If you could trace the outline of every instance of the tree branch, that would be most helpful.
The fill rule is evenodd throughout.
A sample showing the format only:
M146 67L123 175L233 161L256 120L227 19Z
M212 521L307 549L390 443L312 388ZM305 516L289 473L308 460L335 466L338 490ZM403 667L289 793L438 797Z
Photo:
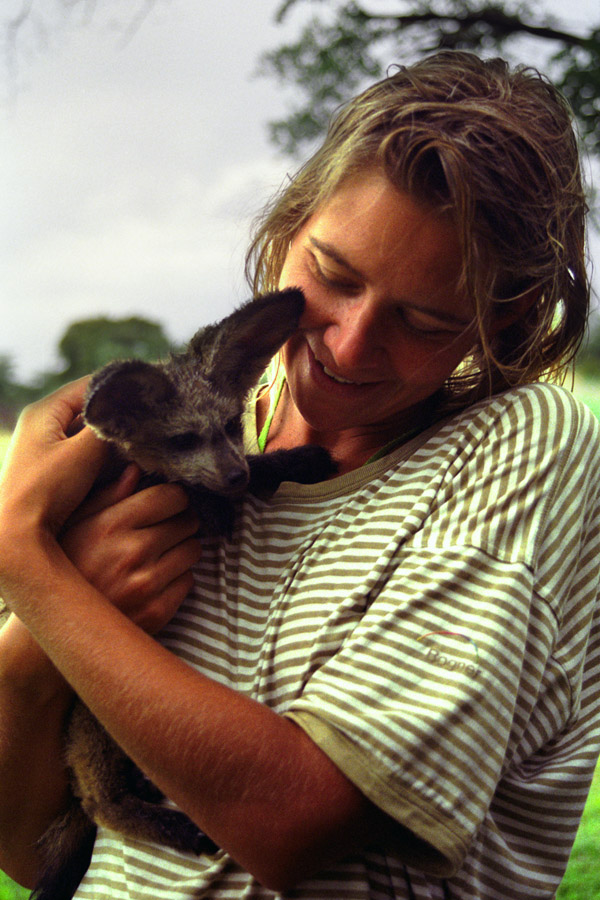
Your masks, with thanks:
M400 28L423 23L442 22L454 23L461 29L467 29L482 22L504 37L520 33L527 34L548 40L557 40L572 46L584 46L589 42L589 38L546 25L534 25L526 23L517 14L508 14L498 7L490 6L465 14L438 13L430 10L426 12L401 15L370 13L356 6L356 15L366 19L395 22Z

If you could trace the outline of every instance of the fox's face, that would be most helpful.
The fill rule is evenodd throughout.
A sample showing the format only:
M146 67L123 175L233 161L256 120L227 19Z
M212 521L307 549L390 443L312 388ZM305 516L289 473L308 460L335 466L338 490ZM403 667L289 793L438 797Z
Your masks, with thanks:
M138 463L145 472L156 474L167 480L205 488L227 496L234 496L244 491L248 484L249 472L243 447L242 418L245 398L274 354L296 328L304 305L300 291L290 290L248 302L220 323L201 330L194 336L187 350L162 363L152 364L136 360L111 363L96 374L90 382L84 413L87 424L102 438L115 444L127 458Z
M204 403L201 394L198 398L199 405L194 415L190 415L185 404L172 403L169 415L164 415L159 429L148 429L147 439L136 454L141 460L145 450L145 460L140 463L142 467L161 475L168 481L177 481L194 486L202 486L223 495L234 496L244 491L248 485L249 469L244 452L241 403L211 394L209 403Z
M145 472L155 474L169 481L204 487L224 495L233 496L246 489L249 475L243 444L242 414L243 404L239 399L220 396L214 386L194 373L188 373L190 379L184 384L177 384L178 379L170 378L167 390L162 393L160 381L167 373L153 366L150 372L143 363L140 367L125 363L111 372L111 383L102 390L102 403L110 402L110 416L99 409L100 397L88 404L86 417L98 435L112 441L128 459L136 461ZM99 427L97 420L102 411L103 423Z

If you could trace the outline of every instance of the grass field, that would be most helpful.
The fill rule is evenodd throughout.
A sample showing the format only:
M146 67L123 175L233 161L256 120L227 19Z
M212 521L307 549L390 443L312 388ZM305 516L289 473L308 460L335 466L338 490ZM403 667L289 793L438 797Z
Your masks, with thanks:
M556 896L556 900L600 900L600 764L596 771L572 852L566 874Z
M557 894L556 900L600 900L600 765L599 765L593 782L565 877ZM575 392L592 410L600 419L600 381L585 381L577 380L575 388Z
M600 900L600 766L599 764L591 789L565 877L556 896L556 900ZM593 411L600 419L600 382L587 382L577 381L575 392ZM21 888L0 871L0 900L25 900L29 895L29 891ZM4 455L9 439L9 435L0 433L0 463Z

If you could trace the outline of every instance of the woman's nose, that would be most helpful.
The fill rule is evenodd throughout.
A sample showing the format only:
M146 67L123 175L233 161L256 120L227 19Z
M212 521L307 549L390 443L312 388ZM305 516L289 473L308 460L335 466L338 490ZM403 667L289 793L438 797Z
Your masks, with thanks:
M355 299L354 301L345 303L336 310L333 320L325 330L324 341L329 350L336 365L342 371L353 372L374 367L380 359L383 349L383 343L380 338L381 330L376 307L366 299Z

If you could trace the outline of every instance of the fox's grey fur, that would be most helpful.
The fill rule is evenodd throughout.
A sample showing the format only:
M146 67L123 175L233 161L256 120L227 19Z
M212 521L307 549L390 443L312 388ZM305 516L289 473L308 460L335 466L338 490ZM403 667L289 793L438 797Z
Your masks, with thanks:
M247 489L272 493L284 479L308 483L323 480L336 470L327 452L319 447L304 447L251 457L243 454L242 415L246 397L275 353L296 329L305 304L299 290L287 290L250 301L221 322L198 331L185 351L155 365L136 360L110 363L91 378L84 409L84 421L102 438L114 444L121 456L137 462L152 478L184 484L201 518L203 535L229 534L234 522L234 501ZM124 754L80 701L76 701L67 727L66 762L72 777L73 801L65 816L52 824L39 843L45 866L32 898L39 900L70 900L89 865L97 823L136 838L143 838L195 853L215 852L216 846L181 812L161 805L162 795Z

